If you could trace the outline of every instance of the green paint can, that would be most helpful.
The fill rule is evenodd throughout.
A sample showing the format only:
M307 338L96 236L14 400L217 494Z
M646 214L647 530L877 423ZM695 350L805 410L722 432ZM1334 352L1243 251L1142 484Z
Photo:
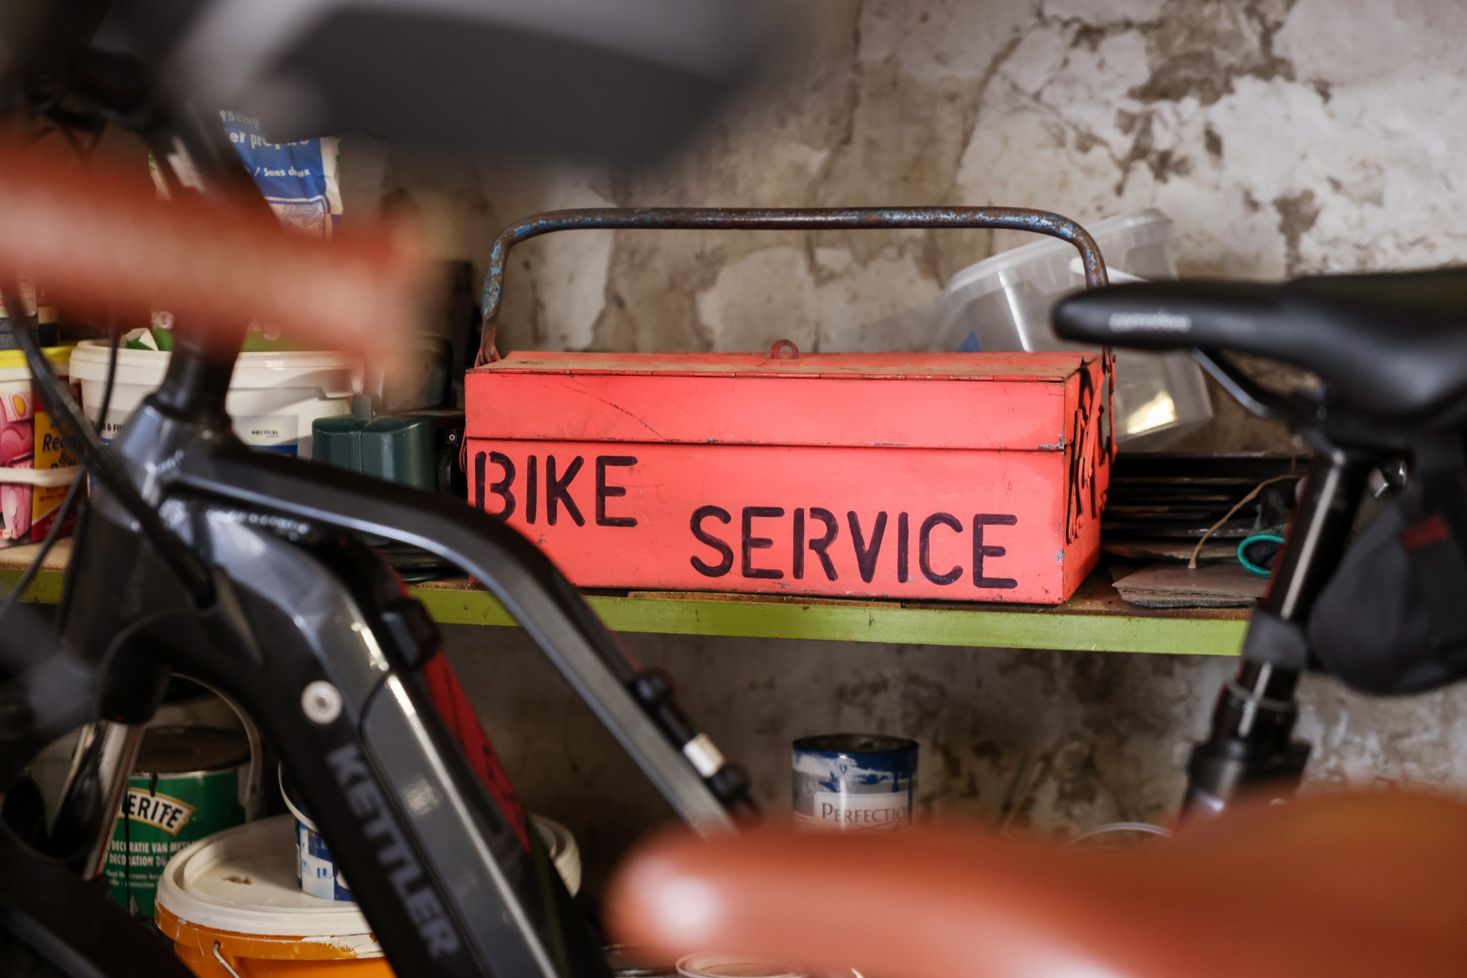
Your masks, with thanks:
M138 917L152 919L157 882L172 855L198 839L243 823L242 788L250 760L249 742L242 731L216 727L160 726L146 730L135 771L131 777L109 849L106 867L112 898Z

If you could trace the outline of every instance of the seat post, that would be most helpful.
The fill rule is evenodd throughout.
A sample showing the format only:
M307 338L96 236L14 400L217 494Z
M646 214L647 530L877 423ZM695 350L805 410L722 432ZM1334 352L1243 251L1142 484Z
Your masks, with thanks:
M1308 663L1304 630L1315 599L1337 567L1344 550L1374 456L1335 448L1316 457L1307 475L1305 495L1299 505L1267 594L1256 610L1244 640L1243 661L1236 676L1219 693L1208 738L1194 747L1189 764L1184 816L1191 817L1220 814L1240 791L1265 785L1281 799L1290 796L1301 779L1309 756L1309 744L1292 739L1297 713L1295 692L1300 674Z

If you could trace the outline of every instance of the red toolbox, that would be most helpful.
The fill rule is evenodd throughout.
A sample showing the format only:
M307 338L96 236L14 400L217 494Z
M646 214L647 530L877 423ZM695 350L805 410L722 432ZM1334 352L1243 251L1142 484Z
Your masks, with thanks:
M1095 564L1111 449L1101 426L1109 388L1106 359L1099 354L800 354L786 343L767 354L650 354L518 353L471 370L466 380L466 458L471 502L511 524L544 549L578 587L630 589L687 589L839 596L1057 603L1069 596Z

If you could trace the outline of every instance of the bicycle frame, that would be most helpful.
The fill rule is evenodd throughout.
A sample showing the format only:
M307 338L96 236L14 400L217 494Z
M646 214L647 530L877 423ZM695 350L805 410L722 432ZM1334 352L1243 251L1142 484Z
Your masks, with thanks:
M494 798L477 783L439 720L421 672L436 652L436 632L383 559L349 535L369 532L423 547L474 575L503 602L681 816L707 832L728 826L734 798L721 799L713 784L723 767L700 734L676 744L632 692L638 676L569 583L526 541L494 519L431 494L365 480L279 456L251 453L216 423L171 418L152 398L130 422L116 449L133 469L151 471L150 492L171 525L217 569L219 598L205 613L179 605L130 527L105 496L95 501L79 531L67 582L67 636L75 648L108 647L113 676L103 699L148 705L135 691L159 682L165 666L225 691L257 719L301 790L399 975L543 974L596 973L584 960L600 947L576 936L567 896L532 835L507 780ZM86 843L81 872L96 874L128 770L138 727L111 723L95 736L72 783L57 831L59 850ZM73 596L117 593L118 578L142 584L123 588L117 605L83 605ZM678 748L694 742L703 773Z
M1267 594L1255 610L1244 638L1243 659L1236 677L1223 686L1214 708L1208 738L1195 746L1189 759L1183 809L1187 816L1219 814L1242 792L1258 789L1272 790L1279 799L1290 797L1302 778L1310 753L1310 744L1292 739L1298 712L1295 694L1301 671L1280 661L1279 646L1295 644L1315 600L1342 557L1370 468L1380 461L1378 453L1334 449L1316 456L1306 476L1305 490L1271 579Z
M1284 422L1304 438L1315 453L1267 591L1250 618L1238 672L1218 693L1207 738L1194 746L1188 762L1183 817L1211 817L1222 813L1239 795L1269 793L1275 801L1289 798L1301 782L1312 747L1292 737L1298 714L1296 690L1307 655L1304 632L1315 601L1342 560L1370 470L1407 446L1393 433L1359 425L1354 419L1328 417L1318 406L1265 390L1218 351L1194 350L1198 363L1250 412L1265 419Z
M465 758L440 717L442 689L461 697L428 615L408 594L386 560L356 539L363 532L421 547L472 575L497 596L680 816L704 833L727 829L737 813L751 810L741 775L677 709L664 676L637 670L569 582L529 542L493 518L447 498L284 457L250 452L231 432L223 403L237 346L202 343L180 330L164 383L136 412L112 448L139 492L213 575L213 601L198 608L153 551L140 546L134 520L100 485L79 523L62 601L65 643L97 674L101 721L85 731L49 841L49 852L88 879L99 874L145 723L174 670L221 691L255 718L305 798L397 976L536 975L545 978L607 973L598 942L562 884L487 742L473 764ZM232 182L242 173L204 125L153 139L156 145L184 145L196 166Z

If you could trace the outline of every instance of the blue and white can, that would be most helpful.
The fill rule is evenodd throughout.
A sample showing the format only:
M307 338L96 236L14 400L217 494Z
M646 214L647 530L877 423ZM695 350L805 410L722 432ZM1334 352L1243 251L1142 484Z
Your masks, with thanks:
M296 822L297 830L298 874L302 890L312 896L339 901L351 901L353 897L329 850L313 823L297 816Z
M352 901L353 897L324 840L305 808L304 802L291 791L282 767L280 781L282 797L296 824L297 860L297 875L302 892L326 900Z
M878 734L832 734L797 739L793 745L793 812L796 823L812 827L861 831L893 830L911 823L919 746L913 740Z

